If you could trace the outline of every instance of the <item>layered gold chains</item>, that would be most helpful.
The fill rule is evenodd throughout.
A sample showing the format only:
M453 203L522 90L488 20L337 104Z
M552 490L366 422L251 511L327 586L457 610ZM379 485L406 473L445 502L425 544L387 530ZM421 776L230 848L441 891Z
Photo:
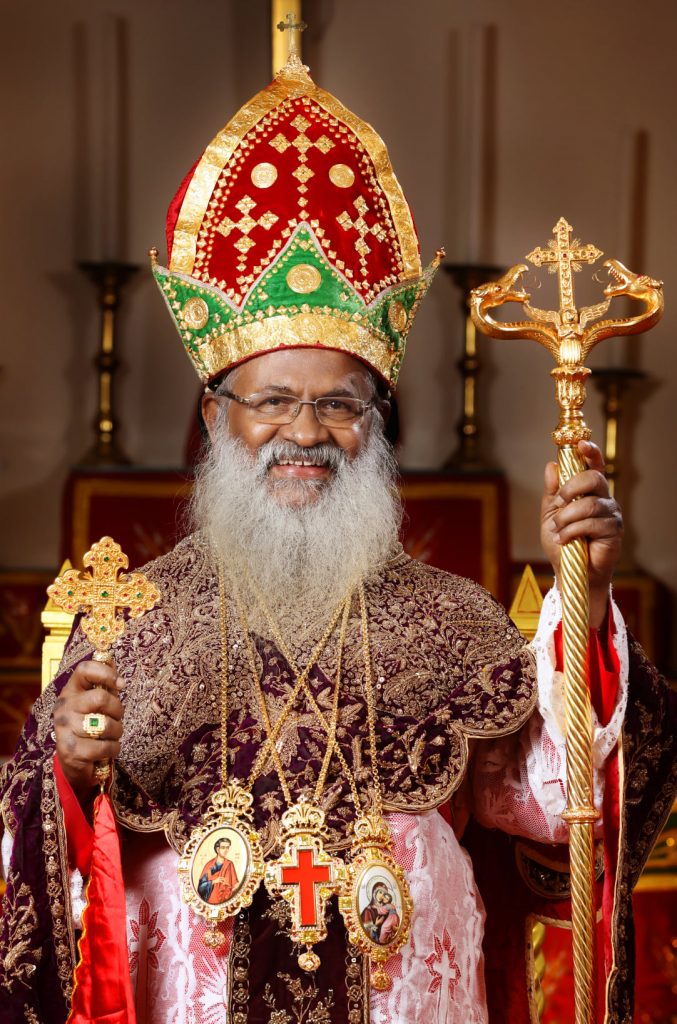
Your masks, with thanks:
M221 786L211 799L211 810L191 834L179 862L182 896L208 924L203 940L214 947L224 942L217 923L249 906L262 879L272 898L282 897L290 906L290 938L302 948L298 960L304 970L315 970L321 961L312 947L326 937L326 908L329 898L336 894L351 942L370 958L372 984L377 988L389 987L389 976L382 966L409 937L412 904L405 876L389 852L393 844L383 813L383 800L377 758L374 690L366 598L363 583L358 584L369 752L372 781L370 806L363 810L355 777L336 738L340 719L342 664L353 596L348 594L337 606L303 670L298 665L261 595L254 591L275 643L296 678L273 725L257 665L255 646L238 589L231 580L233 598L245 644L245 651L265 735L245 785L228 779L229 666L225 569L219 566L219 623L222 651L220 680ZM328 739L312 797L294 801L277 743L302 692ZM329 836L320 802L334 754L340 764L351 793L356 815L350 859L347 864L324 848ZM261 841L252 821L253 786L271 759L287 806L281 818L280 855L264 864ZM330 718L322 711L309 684L310 675L340 622Z
M338 620L342 617L338 646L337 667L332 719L337 719L342 655L350 607L350 597L340 600L322 636L314 648L304 669L300 672L294 661L287 657L287 649L274 623L270 620L273 638L287 661L296 678L275 725L271 723L266 700L256 664L256 653L239 592L234 585L233 590L235 603L245 644L246 653L257 701L267 736L256 758L248 779L247 788L251 789L269 756L273 761L287 805L291 805L293 800L276 745L278 737L293 711L298 696L301 691L309 692L308 679L336 627ZM328 743L316 790L318 794L322 791L331 758L334 741ZM330 730L335 738L336 725L335 721Z
M297 678L296 692L302 685L312 709L327 735L327 746L321 775L312 803L301 801L287 811L282 820L285 849L281 858L267 867L265 882L272 895L294 900L294 909L298 911L300 884L295 881L285 888L282 868L300 860L300 851L311 849L319 833L325 838L323 811L317 806L331 758L335 752L350 788L356 812L350 861L338 873L340 877L335 885L318 877L319 906L313 906L314 922L319 910L323 919L324 903L330 893L339 893L339 904L352 944L369 957L371 985L380 990L387 989L392 982L383 965L408 940L413 905L404 873L391 854L393 842L383 811L382 788L378 768L373 671L364 583L358 585L370 765L372 778L372 807L363 813L355 778L336 740L340 708L339 692L341 673L341 660L352 596L346 600L337 660L337 673L332 717L328 723L308 684L309 666L301 673L292 654L260 593L256 595L277 646ZM308 947L324 938L326 931L315 924L304 928L300 912L292 918L292 939L306 943L306 951L298 958L302 967L311 971L319 965L319 957ZM257 690L265 704L262 686L256 675ZM307 878L313 875L310 854Z
M178 869L182 897L207 924L202 940L215 949L226 941L218 926L219 922L237 914L250 905L264 875L265 867L260 836L254 826L251 791L236 781L230 781L228 775L229 668L226 611L225 572L221 564L218 571L219 594L219 621L221 645L220 706L221 759L221 785L210 799L210 807L202 822L191 833L179 860Z

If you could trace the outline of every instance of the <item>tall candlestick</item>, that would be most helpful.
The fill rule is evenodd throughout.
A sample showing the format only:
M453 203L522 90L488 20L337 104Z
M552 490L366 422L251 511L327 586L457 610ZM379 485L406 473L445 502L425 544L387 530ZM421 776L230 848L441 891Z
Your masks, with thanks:
M130 461L121 448L117 439L118 424L115 414L114 391L115 373L120 365L116 350L116 319L121 299L121 291L128 280L138 272L139 266L112 261L82 262L80 268L96 287L101 315L101 327L99 351L95 360L98 377L98 408L94 423L96 438L94 444L80 462L85 465L125 465Z
M621 185L619 238L618 251L629 266L643 266L646 260L646 238L649 161L649 137L646 131L633 129L624 133L622 150L620 185ZM634 336L627 338L624 346L615 346L615 351L609 353L611 366L638 368L640 360L639 340ZM631 315L632 304L629 300L626 304L627 315Z
M459 254L463 263L480 264L490 262L493 239L495 196L495 98L496 32L492 26L473 24L461 35L459 103L460 107L458 157L461 163L457 210Z
M443 269L450 274L460 293L460 303L464 325L462 354L456 363L461 375L461 414L457 423L458 444L453 454L445 464L445 468L463 472L487 471L489 467L482 454L480 442L480 432L477 414L478 377L481 365L477 349L477 338L476 327L470 314L469 297L471 290L492 275L500 273L499 267L443 263Z
M99 185L96 198L99 210L94 212L100 223L99 256L105 261L116 261L125 259L128 239L129 164L129 120L128 27L125 19L117 15L105 13L98 24L100 97L99 138Z

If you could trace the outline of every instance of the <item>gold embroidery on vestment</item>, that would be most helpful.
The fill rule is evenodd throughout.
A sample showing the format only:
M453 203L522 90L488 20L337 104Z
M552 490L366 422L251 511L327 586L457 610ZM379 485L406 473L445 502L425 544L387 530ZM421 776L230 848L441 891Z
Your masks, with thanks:
M58 975L66 1002L70 1002L73 986L73 970L76 953L69 885L67 881L69 877L65 832L51 760L43 765L43 784L41 802L43 841L43 852L47 882L46 890L53 928L53 939Z
M29 886L22 882L16 889L17 876L12 870L7 878L8 886L7 893L3 900L3 912L9 937L8 950L3 961L3 986L11 992L16 982L30 989L32 976L35 972L41 956L41 949L31 949L31 938L38 926L38 918L33 897ZM13 894L10 899L9 892Z

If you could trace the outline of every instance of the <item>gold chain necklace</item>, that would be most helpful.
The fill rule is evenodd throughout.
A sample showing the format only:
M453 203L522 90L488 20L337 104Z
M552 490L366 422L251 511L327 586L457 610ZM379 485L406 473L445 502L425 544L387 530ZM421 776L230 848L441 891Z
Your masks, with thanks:
M388 988L391 980L381 965L409 939L412 903L404 873L389 853L393 842L382 812L382 793L376 753L374 692L366 601L362 583L359 590L370 756L373 791L373 812L363 814L354 776L336 740L340 711L340 688L343 654L352 598L341 601L302 673L298 668L271 615L259 597L277 645L297 678L274 727L271 723L262 685L256 667L256 655L238 592L233 589L246 642L247 656L267 736L252 768L246 787L228 779L228 695L229 673L224 568L219 566L219 620L222 652L220 682L221 786L211 799L211 808L201 825L192 831L179 862L182 897L209 925L203 939L208 946L217 947L225 941L217 923L249 906L262 879L273 897L281 896L292 904L291 940L306 946L298 961L303 969L313 971L319 966L319 957L310 947L326 937L326 901L336 893L351 942L370 959L372 985L378 989ZM302 689L327 735L327 746L312 800L293 802L276 743ZM324 849L328 833L319 803L334 752L345 774L356 809L351 859L347 865ZM251 787L271 756L288 806L281 819L282 856L265 865L260 838L253 825ZM331 718L328 722L309 687L308 678L341 617Z
M296 661L260 592L253 587L256 598L266 618L274 640L297 679L294 689L294 698L302 688L313 711L330 740L327 749L327 753L335 753L346 776L357 813L359 813L361 805L354 775L335 739L338 720L330 725L318 704L308 683L309 671L313 663L313 656L303 672L299 669ZM337 673L340 672L343 649L352 599L352 593L344 605L345 620L337 658ZM334 618L334 623L338 616L338 608Z
M393 842L389 827L383 815L382 790L377 760L374 691L367 608L364 584L360 582L359 591L370 757L374 796L373 812L361 813L358 804L350 860L346 865L343 889L339 899L339 908L348 932L349 941L370 959L370 984L380 992L391 987L391 980L383 965L409 940L413 903L407 881L402 868L392 857Z
M339 654L334 716L329 725L308 684L307 675L301 674L260 592L255 594L267 619L276 644L303 686L310 704L328 736L327 752L325 762L327 769L331 754L335 751L350 787L356 815L350 862L345 866L339 899L339 906L352 943L370 959L370 984L379 991L390 987L392 981L382 965L409 940L413 903L404 873L390 853L393 843L389 828L383 816L382 790L377 757L374 690L367 607L364 585L361 581L358 588L361 623L362 648L365 671L365 690L371 771L373 787L373 810L363 814L355 778L336 740L339 707L338 702L341 663ZM319 959L313 953L298 959L302 967L311 971L319 965ZM351 601L346 606L343 626L347 627L347 615ZM345 640L345 628L342 632L342 644ZM374 902L382 897L380 905Z
M308 690L307 681L312 669L319 659L335 628L343 609L345 624L347 624L346 605L349 610L349 601L342 600L337 606L322 636L313 650L306 666L301 673L292 661L288 663L296 676L295 683L274 726L271 723L265 697L256 666L256 654L239 592L233 583L234 598L245 643L248 662L261 715L267 734L265 742L256 758L248 779L247 788L251 789L256 779L261 773L268 755L272 758L287 805L291 805L293 801L286 777L276 745L277 738L293 710L298 693L303 689ZM327 755L332 756L329 745L325 755L326 767L323 766L323 782L328 768ZM339 641L339 657L340 657L345 634L345 625L342 625L342 632ZM285 654L275 633L273 637L279 648Z
M193 829L181 855L178 866L182 898L209 924L202 941L216 949L226 941L218 927L219 922L238 913L244 908L251 905L253 897L264 876L265 867L260 837L254 826L252 810L253 798L250 792L239 783L228 779L228 689L229 675L224 568L220 563L218 572L219 590L219 620L221 643L220 704L221 760L221 786L211 797L211 805L201 825Z
M276 723L272 727L262 683L257 670L254 647L239 594L235 593L242 630L246 638L249 665L262 717L268 736L263 758L257 758L254 768L263 763L269 747L288 808L282 816L280 842L282 854L266 864L265 885L273 898L282 898L289 902L291 919L290 934L291 940L305 947L298 957L299 964L304 970L315 971L321 960L311 947L326 938L326 905L330 896L341 892L344 869L343 862L326 851L325 842L328 837L324 813L319 804L334 749L338 721L342 659L351 603L351 595L341 602L302 672L287 658L296 681ZM309 693L308 678L337 623L342 610L331 720L327 728L327 745L312 799L302 798L294 803L275 741L279 731L292 713L296 698L302 688ZM270 617L274 640L283 654L286 647Z

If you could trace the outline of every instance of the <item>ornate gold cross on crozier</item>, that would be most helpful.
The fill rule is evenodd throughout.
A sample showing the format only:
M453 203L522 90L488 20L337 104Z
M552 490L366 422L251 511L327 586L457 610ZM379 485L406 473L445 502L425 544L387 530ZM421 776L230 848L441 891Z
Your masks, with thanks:
M558 274L560 301L560 309L576 310L574 296L573 273L581 271L581 264L595 262L603 253L592 244L581 245L578 239L571 239L573 229L564 218L560 218L552 231L556 238L548 243L548 248L536 247L525 257L537 267L546 266L548 272Z

